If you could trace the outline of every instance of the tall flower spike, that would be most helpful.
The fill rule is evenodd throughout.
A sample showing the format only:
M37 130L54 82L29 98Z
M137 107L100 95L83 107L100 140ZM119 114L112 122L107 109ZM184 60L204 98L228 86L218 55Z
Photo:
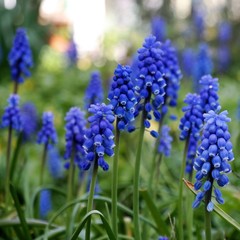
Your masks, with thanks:
M203 43L199 45L199 49L197 54L196 56L196 60L194 64L193 71L193 80L194 88L195 92L198 92L199 88L199 81L202 76L209 74L211 74L213 70L213 64L212 60L210 56L208 44Z
M8 59L10 65L11 71L12 80L18 83L23 83L25 77L29 77L30 73L29 69L33 64L32 59L32 55L28 40L25 29L21 28L19 28L16 33L15 40L14 38L13 46L9 54Z
M219 99L218 94L219 83L217 78L212 78L212 76L210 75L206 75L201 78L199 82L202 87L201 92L200 90L201 103L204 113L206 113L210 111L211 110L216 111L219 107L220 106L218 100Z
M28 102L23 105L20 110L21 114L22 122L23 141L29 141L35 132L37 127L37 114L35 106L33 103Z
M85 108L86 110L91 106L89 105L94 104L101 103L103 100L103 92L101 76L99 72L97 71L93 71L95 72L92 72L90 81L88 86L86 90L85 97L84 102L85 100Z
M88 170L90 165L94 160L97 161L99 166L105 171L107 171L109 167L107 163L104 158L105 155L111 156L115 155L113 149L115 145L114 142L113 127L112 123L114 122L115 118L112 111L112 105L106 105L103 103L101 104L91 105L88 111L93 115L88 118L88 122L90 123L90 128L86 132L85 137L85 141L83 146L87 154L85 163L81 166L83 170Z
M189 48L185 48L182 53L182 67L183 71L187 77L191 77L193 73L193 68L195 60L196 57L194 52L193 49Z
M197 6L195 6L195 8L193 12L193 21L195 29L196 34L199 39L202 39L204 36L205 24L204 13L199 10L197 10Z
M57 179L63 177L63 169L61 161L61 158L59 153L56 147L52 145L49 145L48 150L48 162L47 160L48 169L51 175L54 179Z
M129 66L122 66L119 64L115 70L113 79L110 92L109 93L108 98L110 101L110 103L113 107L113 111L114 113L117 117L119 119L118 126L117 126L119 130L124 130L126 126L128 126L130 122L132 122L134 119L135 105L137 104L137 100L135 95L134 92L134 86L131 80L130 73L131 75L131 70Z
M192 136L190 136L188 148L187 153L186 166L186 170L185 168L186 173L191 174L192 174L193 170L194 159L196 155L198 141Z
M156 16L152 18L151 25L152 34L156 37L157 41L164 41L166 39L167 31L166 22L163 18Z
M52 113L53 112L45 112L43 113L42 122L42 127L38 134L37 143L40 144L48 144L50 143L55 144L57 141L57 134L55 129L53 119L54 121L54 117Z
M47 189L43 189L40 193L40 201L39 208L40 208L39 210L41 219L46 219L46 218L48 214L52 209L51 194L51 192Z
M82 167L83 162L85 162L85 152L83 148L85 130L86 121L84 117L84 113L78 108L76 107L72 107L66 115L65 119L66 123L65 127L66 133L65 137L66 143L65 153L64 158L66 159L71 159L73 152L75 157L74 161L81 169ZM69 166L69 161L65 166L68 168ZM89 166L85 166L87 167L85 168L90 167L90 164Z
M197 156L194 162L194 169L197 171L196 176L196 181L194 185L196 190L202 189L197 195L193 204L193 209L199 206L207 191L212 191L214 182L215 181L219 187L223 187L229 183L229 180L226 174L231 173L231 167L229 162L235 159L232 150L232 144L230 140L231 135L228 130L228 126L227 123L232 120L227 117L227 111L224 111L219 114L215 113L212 109L208 113L204 114L204 120L205 124L202 137L200 146L198 147ZM219 189L215 185L214 192L215 198L218 203L223 204L224 202L222 195ZM209 212L213 210L213 204L209 198L209 202L207 206L207 209Z
M223 44L218 47L218 51L217 55L218 55L217 59L218 63L218 68L220 72L223 72L227 70L230 65L231 55L230 51L230 47L228 45L224 44Z
M6 128L6 127L10 127L18 131L21 131L22 129L22 120L20 115L19 102L20 97L16 94L11 94L8 100L8 105L5 109L5 111L2 117L2 120L1 127Z
M189 137L192 136L196 141L199 139L200 135L200 130L203 125L203 112L202 110L201 103L199 95L188 93L184 101L188 105L182 108L183 113L184 111L184 116L181 118L179 128L181 131L180 136L180 140L185 140Z
M163 52L164 52L163 56L164 74L164 78L166 82L166 92L164 105L167 106L168 103L168 105L173 107L177 105L178 92L180 87L180 80L182 76L178 61L177 56L176 50L172 45L170 40L168 40L163 43L162 48Z
M169 240L169 238L164 236L161 236L157 239L160 240Z
M166 125L162 126L160 137L160 141L158 149L158 152L163 153L166 157L170 156L171 147L171 143L173 139L172 138L169 133L170 129L171 128Z
M67 55L69 65L75 65L77 63L78 57L77 47L74 41L72 39L69 43L68 50L67 48L66 57Z
M161 118L159 110L164 101L164 97L165 93L164 87L167 85L163 77L164 67L162 62L163 60L163 52L161 49L161 43L156 41L156 37L152 36L148 36L145 40L143 47L138 50L138 56L139 62L138 66L139 68L139 74L136 80L135 91L144 101L143 105L140 101L140 108L138 105L138 109L145 109L147 115L145 121L145 127L149 128L150 126L151 113L153 112L153 115L158 122ZM155 136L154 132L152 136Z
M218 27L218 39L220 43L227 43L231 40L232 36L232 28L231 24L227 21L224 21L220 23Z

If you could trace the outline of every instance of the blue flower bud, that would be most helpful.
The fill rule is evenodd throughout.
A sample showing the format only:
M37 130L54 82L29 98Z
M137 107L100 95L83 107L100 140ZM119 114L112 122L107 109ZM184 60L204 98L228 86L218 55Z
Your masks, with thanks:
M101 76L99 72L97 71L95 71L91 73L91 76L89 84L86 90L84 101L85 105L85 109L87 110L90 106L92 104L94 104L102 102L103 98L103 92Z
M217 181L218 185L221 187L222 187L228 184L229 182L229 180L227 176L225 175L221 175Z
M212 185L210 181L206 181L203 186L203 189L204 191L208 191L210 189Z
M213 156L212 162L215 168L219 168L221 165L221 158L219 156L215 156L214 158Z
M213 211L214 207L214 206L213 202L210 201L207 206L207 211L209 212Z
M210 156L214 157L217 153L218 149L216 145L210 145L208 150L209 154L209 156Z
M158 132L154 131L156 130L151 130L150 132L151 136L155 137L153 138L158 138L159 135Z
M219 170L215 169L214 168L211 174L212 176L215 180L218 180L220 176L220 174Z
M201 172L205 175L207 175L210 170L211 166L209 162L205 162L202 167Z
M57 136L53 121L53 114L50 112L44 112L43 115L42 119L43 123L42 129L39 131L37 141L40 144L47 144L51 142L53 144L55 144L57 141Z
M194 189L197 190L199 190L201 188L202 184L202 182L200 181L196 181L194 185Z
M216 188L214 190L214 195L215 193L216 200L219 204L223 204L224 203L224 199L222 198L222 194L220 190Z

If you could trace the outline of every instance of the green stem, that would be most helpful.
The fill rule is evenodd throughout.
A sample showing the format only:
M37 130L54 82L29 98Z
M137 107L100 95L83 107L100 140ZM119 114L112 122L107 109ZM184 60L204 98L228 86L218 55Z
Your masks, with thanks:
M40 180L40 187L43 183L43 180L45 165L46 160L47 156L48 141L44 146L43 152L41 165Z
M156 170L156 174L155 183L156 184L153 192L153 195L155 198L156 199L158 188L159 183L160 171L160 166L162 161L163 155L164 154L160 153L159 152L157 161L156 166L156 168L155 166Z
M8 131L8 138L7 147L6 164L6 174L5 191L5 198L6 206L8 206L10 196L9 192L10 178L10 174L11 158L11 150L12 134L12 127L10 124Z
M88 200L87 209L87 213L93 210L93 201L95 188L97 177L98 165L98 161L97 156L95 156L93 169L91 182L89 195ZM85 238L86 240L90 240L90 231L91 223L91 219L90 217L87 223L86 230L86 234Z
M179 240L183 240L183 179L186 166L186 158L188 149L189 141L189 135L186 140L183 157L181 166L180 179L179 191L178 208L178 219L179 217L178 228Z
M188 190L187 195L187 200L186 204L187 214L187 231L188 239L191 240L192 240L193 234L192 236L193 228L193 208L188 206L191 206L193 201L193 195L190 190L189 192ZM192 173L191 172L188 179L191 183L192 181Z
M134 170L136 170L134 172L133 199L133 213L134 231L134 235L135 239L140 240L141 240L140 228L139 219L139 179L140 175L141 155L142 149L144 134L145 128L144 121L146 118L147 112L146 114L145 107L146 103L150 100L149 99L145 99L144 103L144 107L142 115L140 129L138 145Z
M14 152L13 157L11 161L10 172L10 181L14 180L13 179L14 173L16 173L15 169L17 164L18 158L20 151L20 149L22 145L23 133L20 133L18 137L17 144Z
M151 169L150 173L148 186L149 186L148 188L151 194L152 191L152 188L153 180L156 168L156 160L158 153L158 149L160 138L157 138L155 142L153 155L152 158L151 165ZM163 115L159 123L158 128L158 132L160 136L161 127L163 122L164 115Z
M68 179L68 184L67 199L67 203L69 203L73 200L73 196L74 180L74 173L75 167L74 162L75 154L74 150L73 151L72 149L72 154L70 160L69 172ZM68 240L72 233L71 234L70 224L71 218L71 214L72 212L70 207L67 212L67 223L66 221L67 227L67 238ZM73 150L74 148L74 146L73 145Z
M18 90L18 82L14 81L13 92L15 94L17 94Z
M211 187L207 192L206 190L205 197L205 234L206 240L211 240L211 212L208 211L207 208L208 203L211 201L212 193L212 189L213 179L211 175L207 177L209 178L208 179L211 183Z
M118 224L117 205L117 200L118 182L118 164L119 152L120 136L120 132L117 126L118 126L119 119L117 118L116 122L116 126L115 143L115 153L113 163L112 188L112 223L113 231L116 237L117 240L118 238Z

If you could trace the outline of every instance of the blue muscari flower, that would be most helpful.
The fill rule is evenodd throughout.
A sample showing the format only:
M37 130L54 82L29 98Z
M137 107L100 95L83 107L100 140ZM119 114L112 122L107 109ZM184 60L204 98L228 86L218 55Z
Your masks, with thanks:
M171 143L173 140L173 138L171 137L169 133L170 129L171 128L166 125L164 125L161 130L160 137L160 141L158 149L158 152L163 153L166 157L170 156L171 147Z
M48 214L52 209L51 194L50 190L44 189L40 192L40 202L39 206L40 218L42 219L46 219L46 218Z
M23 140L26 141L30 140L33 135L34 134L35 134L37 126L37 114L36 109L34 104L30 102L27 102L22 106L20 110L22 122L22 126Z
M222 44L224 45L220 45L218 49L218 54L217 52L218 56L217 58L218 64L218 68L220 72L225 72L228 68L230 64L230 57L231 59L230 49L228 45Z
M161 48L161 43L156 41L156 37L152 36L148 36L145 40L143 47L138 50L138 54L139 64L138 63L139 70L139 74L136 80L135 89L136 93L140 98L144 100L144 103L140 102L137 107L136 116L140 110L145 109L146 115L145 123L151 119L151 112L157 121L159 121L161 117L160 112L160 108L164 101L165 89L166 83L163 77L164 69L163 62L162 64L163 58L163 52Z
M68 59L69 65L75 65L77 63L78 57L77 47L74 41L72 40L71 40L68 47L66 54Z
M6 128L6 127L10 127L18 131L21 131L22 129L22 121L19 106L19 101L20 97L16 94L11 94L9 98L8 99L8 105L5 109L2 119L1 127Z
M193 170L194 159L196 155L198 141L192 136L190 136L188 148L187 152L186 169L185 168L186 173L191 174Z
M208 74L211 74L213 70L213 63L209 53L209 49L207 44L205 43L203 43L199 45L199 49L196 58L193 68L193 83L195 92L198 92L199 86L198 84L201 77Z
M47 160L48 169L52 177L55 179L61 178L63 175L63 170L62 166L61 159L60 155L57 149L57 148L52 145L49 145L48 150L48 162Z
M123 66L119 64L115 70L113 79L110 91L108 97L110 101L110 103L113 107L113 111L114 113L117 117L119 121L118 122L118 126L117 126L119 130L124 130L126 126L127 126L134 120L135 106L137 103L137 99L134 92L134 86L131 80L131 70L130 66L126 65L127 66Z
M164 78L166 82L166 86L165 90L166 92L165 97L166 101L164 103L165 107L168 103L169 106L175 107L177 104L178 93L180 86L180 80L182 76L178 61L177 56L176 50L172 45L170 40L166 40L162 45L163 54L163 58L164 74Z
M219 99L218 94L219 85L218 80L217 78L214 78L210 75L205 75L207 76L203 76L200 80L199 83L202 87L200 91L201 103L204 113L208 112L211 110L216 111L219 107L220 105L218 99Z
M54 117L52 113L53 112L44 112L42 118L42 127L38 134L37 141L38 144L44 144L46 145L51 143L54 144L57 142L57 134L55 129L53 119L54 121Z
M86 152L86 160L82 163L81 168L84 170L88 170L90 166L93 161L97 161L99 166L105 171L107 171L109 167L107 163L104 158L105 155L112 156L115 154L113 149L115 145L113 140L114 136L113 131L114 128L112 123L114 122L115 118L112 110L113 106L111 105L106 105L103 103L101 104L92 104L88 111L93 115L88 118L88 122L90 123L90 128L86 131L85 136L85 141L83 145Z
M85 162L85 152L83 147L84 139L84 135L86 130L85 125L86 127L86 121L84 117L84 113L78 108L76 107L72 107L66 115L65 119L66 123L65 127L66 133L65 137L66 143L64 159L70 159L72 156L73 153L75 157L74 161L78 166L78 167L82 168L82 163ZM67 169L69 166L69 162L65 165Z
M198 10L194 10L193 13L193 22L195 29L196 34L199 39L202 39L204 35L205 26L205 22L203 13L202 12Z
M199 139L200 135L200 130L203 125L203 109L202 111L200 96L196 94L192 94L191 93L187 94L185 99L184 102L188 105L182 108L183 113L184 111L184 116L181 118L179 128L181 131L180 136L180 140L186 140L187 138L192 136L196 141Z
M137 78L139 74L139 70L138 63L139 65L138 55L136 54L134 55L133 55L131 60L130 65L132 71L131 74L131 79L134 85L135 85L136 81L136 77Z
M90 81L88 87L87 87L84 100L85 104L85 109L87 110L90 106L92 104L101 103L103 100L103 92L101 76L99 72L97 71L93 71L95 72L92 72Z
M186 76L191 77L193 73L193 68L195 60L196 57L194 52L193 49L189 48L185 48L182 53L182 66L183 72L184 72Z
M88 174L87 185L86 190L89 194L90 191L90 189L92 178L92 174ZM100 194L99 193L101 192L101 189L99 185L98 179L97 179L94 191L94 195L96 196Z
M19 28L16 33L15 40L14 38L13 46L9 54L8 59L10 65L11 71L12 80L18 83L23 83L25 77L29 77L30 73L29 69L33 64L32 59L32 55L28 40L25 29L21 28Z
M196 190L202 189L198 194L193 204L194 209L199 205L204 196L207 191L211 191L214 186L214 194L217 202L223 205L224 201L221 192L216 186L213 185L215 181L219 187L223 187L229 183L229 180L226 174L231 173L231 167L229 162L235 159L232 150L232 144L230 140L231 135L228 130L228 126L227 123L232 120L227 117L227 111L224 111L219 114L211 110L209 112L204 114L204 121L205 123L202 136L201 143L197 151L197 156L194 162L194 169L197 171L196 176L196 182L194 186ZM213 205L211 201L210 201L207 207L208 212L213 210Z
M161 17L156 16L152 18L151 25L151 31L152 35L154 35L155 36L157 41L165 41L167 33L167 30L166 21Z
M224 21L220 23L218 27L218 39L220 43L226 43L230 41L232 37L232 27L230 23L231 22L225 21Z
M161 236L157 239L160 240L169 240L169 238L165 236Z

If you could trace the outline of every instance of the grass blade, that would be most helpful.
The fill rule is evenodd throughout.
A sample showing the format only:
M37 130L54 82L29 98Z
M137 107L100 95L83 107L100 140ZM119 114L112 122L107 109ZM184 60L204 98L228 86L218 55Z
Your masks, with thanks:
M109 238L109 239L113 240L117 240L116 239L110 226L106 219L102 213L96 210L93 210L91 211L85 215L83 219L76 229L71 238L71 240L76 240L78 237L80 233L91 216L95 214L99 215L101 219L107 234Z
M10 191L15 204L16 209L21 223L22 230L25 236L25 239L27 240L31 240L31 238L27 223L23 212L20 205L19 200L17 196L17 194L13 185L10 182Z

